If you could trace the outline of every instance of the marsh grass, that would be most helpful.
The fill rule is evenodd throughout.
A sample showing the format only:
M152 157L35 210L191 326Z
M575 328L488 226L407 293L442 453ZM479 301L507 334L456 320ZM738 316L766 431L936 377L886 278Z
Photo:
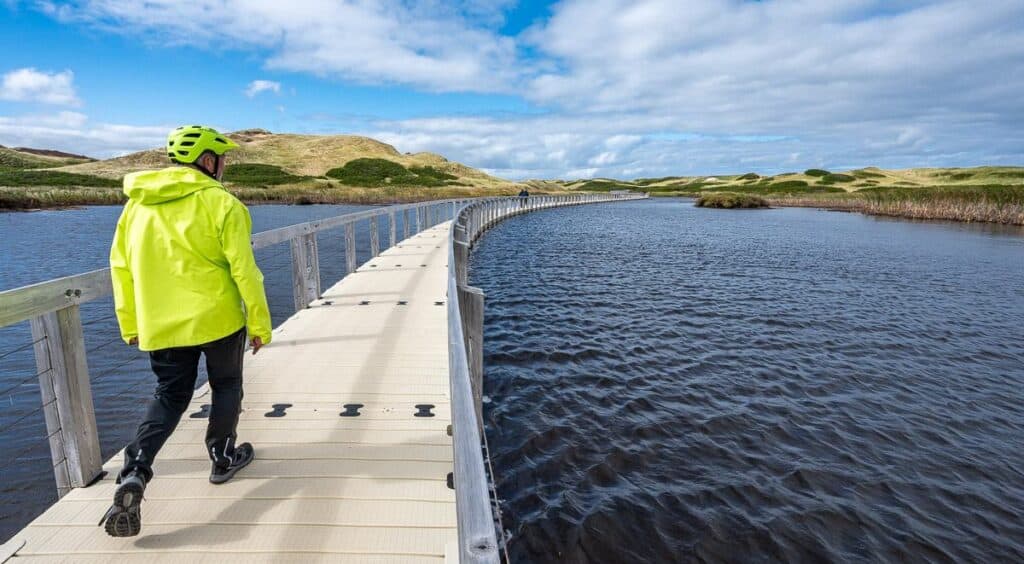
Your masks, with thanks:
M936 219L972 222L989 222L1020 225L1024 225L1024 185L953 185L910 188L898 187L881 187L865 188L852 193L840 194L825 194L808 197L771 198L772 203L778 205L816 207L862 212L870 214L921 219Z
M514 195L519 189L469 186L418 187L414 186L394 186L383 188L354 187L333 185L320 181L267 187L251 187L227 186L229 191L247 204L383 204L412 202L451 198L459 198L504 195ZM127 200L119 188L75 188L53 187L10 188L0 187L0 209L17 210L70 207L85 205L121 205Z
M121 187L121 180L113 179L89 175L42 169L0 169L0 186L21 187Z

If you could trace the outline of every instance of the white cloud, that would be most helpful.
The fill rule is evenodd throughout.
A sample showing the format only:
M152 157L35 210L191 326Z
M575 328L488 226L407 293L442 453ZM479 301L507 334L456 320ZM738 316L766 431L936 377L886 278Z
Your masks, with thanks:
M515 171L519 177L570 176L577 173L629 177L641 170L648 176L685 173L778 172L816 166L925 166L1021 163L1024 159L1024 111L1018 92L1024 91L1024 7L1018 0L992 0L983 11L967 0L888 2L869 0L736 2L732 0L690 0L684 5L675 0L566 0L553 6L552 17L520 38L544 59L531 68L545 70L526 76L518 91L548 112L543 116L416 120L381 125L379 133L401 147L436 151L489 169Z
M281 84L278 82L266 80L255 80L250 82L244 92L247 97L252 98L262 92L272 92L276 94L280 94L281 88Z
M127 153L157 147L162 145L171 126L142 126L91 122L85 114L64 111L53 114L28 115L12 117L0 116L0 143L9 146L24 146L59 150L103 158L116 156Z
M0 99L9 101L24 102L34 102L53 105L76 106L80 105L73 84L74 73L69 70L56 73L50 73L32 68L22 68L6 72L0 82Z
M489 91L508 90L517 74L514 39L502 37L489 29L505 2L466 3L461 8L427 0L415 2L396 0L341 2L330 0L308 0L298 9L293 3L264 0L151 0L144 2L108 0L83 0L60 4L44 3L44 11L65 22L84 22L118 33L137 35L145 41L235 49L256 49L271 53L265 63L269 68L341 77L365 83L395 83L412 85L434 91Z
M379 85L401 84L432 92L505 92L527 99L541 115L466 116L380 122L364 129L405 150L431 150L463 162L519 178L587 174L624 177L756 171L769 173L810 167L964 165L1024 162L1024 114L1019 95L1024 89L1024 4L1018 0L989 0L981 10L974 0L834 0L830 1L648 0L563 0L550 7L550 17L518 37L502 37L498 30L511 0L443 3L432 0L333 1L308 0L299 11L293 5L269 0L200 0L184 3L168 0L79 0L46 6L50 14L64 21L82 22L154 42L254 52L265 55L265 67Z

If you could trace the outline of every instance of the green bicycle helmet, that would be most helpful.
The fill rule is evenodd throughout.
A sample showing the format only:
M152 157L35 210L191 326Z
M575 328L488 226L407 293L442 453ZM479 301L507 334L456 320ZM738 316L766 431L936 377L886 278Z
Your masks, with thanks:
M167 140L167 155L174 162L182 164L192 164L206 151L211 151L219 157L228 151L239 148L239 145L211 128L197 125L180 126L171 131Z

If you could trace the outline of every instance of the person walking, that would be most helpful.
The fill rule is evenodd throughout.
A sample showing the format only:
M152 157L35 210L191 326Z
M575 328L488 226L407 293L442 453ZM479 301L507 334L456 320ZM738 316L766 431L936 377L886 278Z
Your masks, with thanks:
M153 463L158 453L179 422L193 397L200 357L205 356L212 397L205 443L212 464L210 483L224 484L255 458L254 448L248 443L235 444L242 397L242 367L247 335L254 354L271 341L271 321L262 279L251 248L251 219L247 208L221 185L227 153L240 146L210 127L182 126L168 134L166 152L175 167L127 174L123 189L128 198L118 222L109 255L116 315L124 342L149 352L151 367L156 376L156 389L134 439L127 445L112 506L100 522L111 537L136 536L141 530L141 503L147 483L153 478Z
M527 202L529 195L529 193L526 187L523 187L518 195L520 203L520 207L522 208L526 207Z

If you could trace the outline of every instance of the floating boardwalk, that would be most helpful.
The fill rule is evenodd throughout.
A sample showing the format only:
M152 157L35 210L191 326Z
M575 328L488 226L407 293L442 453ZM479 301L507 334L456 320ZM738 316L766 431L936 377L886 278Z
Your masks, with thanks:
M86 488L75 482L97 474L80 461L91 456L81 436L95 435L95 425L58 441L65 459L55 464L55 474L66 495L0 549L0 561L21 562L356 562L381 563L498 562L498 548L480 448L480 397L482 293L465 285L465 264L470 243L489 225L506 216L541 207L624 198L575 196L563 200L538 198L527 207L515 199L483 200L464 207L454 202L433 203L413 208L417 226L434 224L395 245L395 209L332 223L329 219L254 236L255 247L292 240L297 313L275 329L273 343L245 359L245 393L237 440L253 442L257 459L226 485L209 484L210 463L203 443L209 405L208 387L199 388L181 423L159 455L142 509L142 535L121 539L108 537L97 523L110 504L122 454L102 464L107 476ZM0 293L0 304L7 308L0 326L35 313L34 332L54 331L41 318L63 312L61 327L78 322L77 303L42 307L42 289L51 283ZM350 275L320 293L315 233L339 225L345 228ZM71 328L53 337L49 352L66 360L51 370L57 395L77 393L74 385L60 385L81 378ZM371 259L355 270L353 223L368 218L373 230ZM379 254L377 217L389 213L392 246ZM87 427L92 413L90 394L86 412L77 414ZM89 300L104 293L87 288L83 295ZM442 210L461 221L454 230ZM403 229L408 231L411 222L406 211ZM76 439L83 444L68 454Z

